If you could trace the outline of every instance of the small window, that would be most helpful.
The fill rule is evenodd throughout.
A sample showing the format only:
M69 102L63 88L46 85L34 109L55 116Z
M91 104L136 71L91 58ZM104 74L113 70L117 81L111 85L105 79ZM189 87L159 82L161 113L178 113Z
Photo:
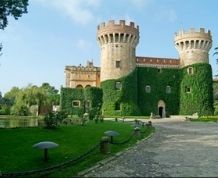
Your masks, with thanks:
M120 110L121 106L120 108L120 103L118 102L116 103L115 104L115 110Z
M192 75L194 73L193 68L194 67L188 67L187 71L189 75Z
M85 106L88 108L92 107L91 106L91 102L88 100L86 101L85 102Z
M158 73L161 73L162 71L162 69L160 68L158 68Z
M169 94L171 93L171 87L170 86L166 86L166 93Z
M122 86L121 82L116 82L115 85L115 89L117 90L121 90Z
M150 93L151 91L151 87L148 85L146 85L145 88L146 93Z
M191 88L187 86L185 86L185 93L191 93Z
M121 61L116 61L116 68L120 68L120 65Z
M75 107L80 107L80 101L78 100L73 100L72 102L72 106Z

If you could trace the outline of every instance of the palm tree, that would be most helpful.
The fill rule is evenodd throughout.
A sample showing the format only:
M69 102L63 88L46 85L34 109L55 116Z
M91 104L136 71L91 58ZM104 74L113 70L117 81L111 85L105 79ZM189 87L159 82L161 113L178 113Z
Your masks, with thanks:
M216 47L214 48L215 52L214 51L213 56L216 55L218 55L218 47ZM216 62L218 65L218 58L216 58Z

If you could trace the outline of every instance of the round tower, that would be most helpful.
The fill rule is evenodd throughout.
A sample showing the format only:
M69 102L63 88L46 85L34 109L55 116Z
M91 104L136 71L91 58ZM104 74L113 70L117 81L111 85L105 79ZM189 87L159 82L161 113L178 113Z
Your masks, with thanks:
M124 20L120 20L118 24L116 24L114 20L110 20L107 24L103 23L98 26L97 33L97 39L100 45L101 51L101 82L106 80L113 79L117 79L121 77L125 76L132 72L135 68L136 66L135 53L135 49L139 41L139 28L137 25L136 28L133 22L132 23L131 21L129 25L126 24Z
M182 30L175 34L175 46L179 53L180 59L180 63L181 67L182 67L189 65L199 63L209 63L209 51L212 45L212 39L210 31L206 32L204 28L200 28L200 31L196 31L194 30L196 29L192 28L187 32L185 32Z

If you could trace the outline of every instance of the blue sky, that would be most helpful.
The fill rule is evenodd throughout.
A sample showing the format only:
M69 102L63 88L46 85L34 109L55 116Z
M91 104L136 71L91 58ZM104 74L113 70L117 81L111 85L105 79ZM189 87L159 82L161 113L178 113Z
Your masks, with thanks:
M136 51L136 55L141 56L164 57L174 57L178 58L178 54L174 46L174 34L182 28L186 30L192 27L198 29L201 27L211 30L213 37L213 46L210 52L210 61L215 75L217 72L217 68L213 54L215 46L218 46L218 26L217 22L218 14L218 0L29 0L28 13L24 15L17 21L10 17L8 26L4 31L0 31L0 41L4 44L3 54L0 58L0 90L3 94L8 91L14 86L25 87L29 84L40 85L45 81L60 90L61 85L65 86L65 80L64 69L66 65L77 65L81 64L85 65L87 60L93 60L94 64L100 66L99 51L99 47L96 38L96 28L99 23L112 19L116 20L123 19L127 21L134 21L140 28L140 40Z

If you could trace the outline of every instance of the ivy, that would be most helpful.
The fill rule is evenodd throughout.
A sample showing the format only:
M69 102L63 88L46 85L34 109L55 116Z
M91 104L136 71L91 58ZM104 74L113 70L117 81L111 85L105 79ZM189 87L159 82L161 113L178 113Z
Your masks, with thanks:
M102 90L99 88L94 87L91 87L83 89L71 88L61 88L61 110L70 114L77 115L81 117L83 113L88 112L89 112L91 118L93 118L96 114L100 114L101 107L102 103ZM78 107L73 107L72 103L75 99L76 100L80 101L80 106Z
M108 80L101 83L101 87L103 91L103 102L102 111L104 116L109 116L113 115L117 116L134 115L140 115L140 111L138 107L138 103L137 102L138 100L137 95L138 97L137 90L137 69L132 72L132 73L125 77L115 80ZM120 89L116 89L116 82L121 82L121 87ZM116 105L120 105L120 109L116 108Z
M84 113L84 107L85 101L90 101L92 104L89 110L91 117L93 117L100 114L101 109L103 116L118 116L145 115L149 116L151 112L156 115L158 114L158 103L161 99L165 104L166 116L179 114L186 115L192 114L196 112L200 115L212 115L214 110L213 105L212 71L210 64L195 64L179 69L161 69L149 67L139 67L127 76L117 79L105 81L101 83L101 89L92 87L85 89L79 89L61 88L61 108L70 113L79 114ZM72 107L72 100L81 100L81 106L77 108ZM193 74L187 74L188 67L193 67ZM146 92L146 86L150 86L150 92ZM188 87L191 92L186 92ZM170 88L169 92L166 91Z
M141 110L143 116L144 115L150 115L152 111L152 113L157 115L158 113L158 103L160 100L164 101L165 105L166 115L178 114L179 112L179 96L180 74L180 70L176 69L164 69L152 68L148 68L142 67L144 68L138 68L138 100L138 104ZM150 93L147 93L145 89L146 85L151 87L151 89ZM170 93L166 93L166 89L168 85L170 88Z
M194 64L183 68L182 73L181 89L180 106L180 114L192 114L196 112L200 115L213 115L214 111L213 104L213 90L212 71L211 66L208 64ZM188 67L192 67L193 69L193 74L189 75L187 71ZM187 87L190 87L190 92L188 92L184 89Z

